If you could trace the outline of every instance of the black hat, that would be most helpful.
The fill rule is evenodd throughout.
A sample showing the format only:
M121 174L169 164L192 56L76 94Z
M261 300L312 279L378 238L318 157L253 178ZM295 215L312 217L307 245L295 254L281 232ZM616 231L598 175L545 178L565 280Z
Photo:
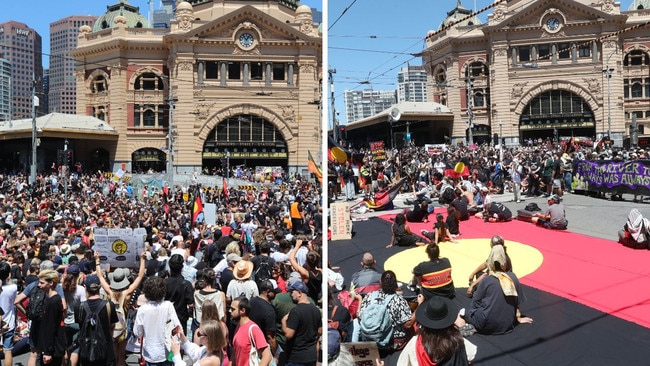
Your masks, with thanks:
M416 318L418 323L427 328L432 329L444 329L454 324L458 314L458 310L455 304L449 298L438 296L433 296L433 297L419 306L416 311Z

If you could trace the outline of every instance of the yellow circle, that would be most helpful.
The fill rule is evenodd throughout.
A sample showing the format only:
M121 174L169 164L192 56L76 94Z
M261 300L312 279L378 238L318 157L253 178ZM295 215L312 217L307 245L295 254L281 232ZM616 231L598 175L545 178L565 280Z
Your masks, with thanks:
M446 242L440 243L440 257L445 257L450 260L452 268L452 277L455 287L461 288L468 286L469 275L482 263L487 259L490 251L490 239L483 238L479 239L459 239L454 242ZM521 279L541 266L543 259L542 253L534 247L517 242L506 240L505 244L507 252L511 259L514 272ZM387 259L384 265L384 270L391 270L395 272L398 280L405 283L412 279L412 269L420 263L428 259L425 249L427 247L416 247L399 252Z
M125 241L120 239L118 239L112 243L112 251L117 254L120 255L126 253L128 247Z

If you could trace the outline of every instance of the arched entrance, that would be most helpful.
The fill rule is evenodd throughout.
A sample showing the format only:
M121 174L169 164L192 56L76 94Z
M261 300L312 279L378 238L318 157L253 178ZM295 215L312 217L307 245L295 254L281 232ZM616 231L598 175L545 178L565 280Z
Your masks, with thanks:
M165 171L166 163L166 153L156 148L142 148L132 153L132 169L134 173L140 173L155 172L157 173Z
M595 138L596 132L595 116L589 105L581 96L569 91L561 90L547 90L532 98L522 111L519 122L520 136L522 143L529 140L550 139L557 141L570 136L580 137Z
M472 138L474 143L479 145L485 143L489 144L491 140L490 127L486 125L476 124L472 128ZM467 128L465 132L466 134L466 141L469 141L469 128Z
M224 167L228 166L232 167L242 165L249 167L281 167L286 168L288 164L288 146L281 132L272 122L261 116L250 114L234 114L220 121L208 135L203 147L202 164L204 172L223 174Z

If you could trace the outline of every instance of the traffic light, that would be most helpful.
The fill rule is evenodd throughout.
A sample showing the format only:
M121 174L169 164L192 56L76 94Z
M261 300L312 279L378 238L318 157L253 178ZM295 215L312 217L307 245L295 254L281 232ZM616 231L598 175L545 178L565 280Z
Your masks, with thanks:
M494 133L493 136L493 143L495 146L499 144L499 135L496 133Z
M65 161L65 151L63 150L57 150L57 162L56 160L57 166L61 166L64 165Z
M347 140L347 133L346 128L345 126L341 126L339 127L340 131L340 135L339 133L341 139Z
M70 166L74 165L73 164L73 152L72 150L69 150L65 151L65 165Z

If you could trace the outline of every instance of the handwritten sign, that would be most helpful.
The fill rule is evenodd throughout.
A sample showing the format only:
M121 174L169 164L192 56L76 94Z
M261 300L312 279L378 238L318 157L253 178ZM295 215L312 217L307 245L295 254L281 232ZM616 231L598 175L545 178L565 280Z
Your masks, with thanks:
M352 229L352 223L350 215L350 211L348 203L332 203L330 206L331 224L332 236L332 240L342 240L351 239Z
M343 343L353 357L354 363L353 365L358 366L375 366L375 359L379 358L379 352L378 354L377 344L374 342L356 342L352 343Z
M575 185L587 190L592 191L619 193L627 193L647 195L650 194L650 161L645 160L641 161L613 161L609 160L589 161L582 160L576 162L575 173Z
M370 142L370 147L372 155L372 161L381 161L386 160L386 154L383 141L379 141L375 142Z
M139 256L144 248L144 241L146 237L146 229L142 228L130 229L132 228L96 228L94 232L95 244L92 248L100 254L100 260L102 264L109 264L113 268L121 267L124 268L137 268L139 265Z

